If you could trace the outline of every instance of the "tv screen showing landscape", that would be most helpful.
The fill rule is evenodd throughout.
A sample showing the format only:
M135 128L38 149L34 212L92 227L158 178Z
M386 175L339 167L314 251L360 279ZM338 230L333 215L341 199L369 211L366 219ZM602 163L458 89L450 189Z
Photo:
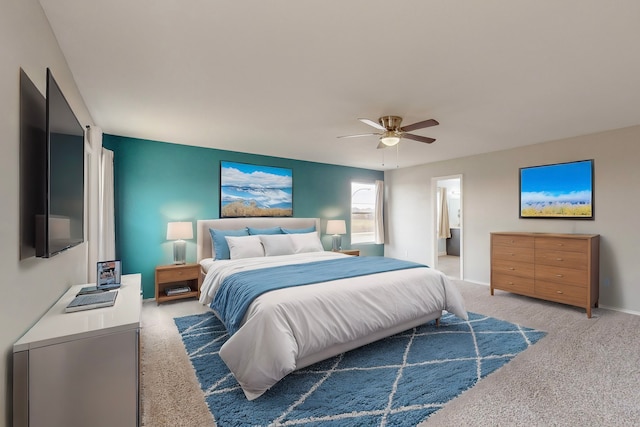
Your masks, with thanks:
M593 178L593 160L585 160L572 162L520 168L520 218L557 218L580 219L594 219Z

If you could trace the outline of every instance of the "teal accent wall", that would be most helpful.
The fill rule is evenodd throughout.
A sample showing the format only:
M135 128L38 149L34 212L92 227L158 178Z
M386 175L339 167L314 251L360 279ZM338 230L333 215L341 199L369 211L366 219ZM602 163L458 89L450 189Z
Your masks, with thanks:
M219 186L220 164L221 160L288 168L293 170L293 216L298 217L319 217L322 221L322 239L325 249L331 249L331 237L323 235L327 219L345 219L350 230L350 194L352 181L365 181L384 180L384 172L377 171L206 148L181 145L105 134L103 138L103 146L114 152L116 255L122 261L123 273L142 273L143 298L154 298L155 266L173 263L172 243L166 240L166 224L171 221L193 221L195 230L195 220L219 218ZM362 255L383 255L384 245L367 244L353 247L360 249ZM187 262L196 262L196 239L187 242ZM342 247L351 248L349 236L345 234Z

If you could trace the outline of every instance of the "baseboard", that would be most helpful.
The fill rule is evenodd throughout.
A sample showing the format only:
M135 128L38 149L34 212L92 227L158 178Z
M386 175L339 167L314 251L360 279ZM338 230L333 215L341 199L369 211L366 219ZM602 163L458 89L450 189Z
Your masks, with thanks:
M640 312L632 310L616 307L599 304L598 307L604 309L620 312L633 315L640 316Z
M610 306L599 304L599 308L615 311L633 315L640 316L640 312L638 311L633 310L625 309L618 307ZM467 279L462 279L463 281L471 283L488 287L490 286L490 283L480 282Z

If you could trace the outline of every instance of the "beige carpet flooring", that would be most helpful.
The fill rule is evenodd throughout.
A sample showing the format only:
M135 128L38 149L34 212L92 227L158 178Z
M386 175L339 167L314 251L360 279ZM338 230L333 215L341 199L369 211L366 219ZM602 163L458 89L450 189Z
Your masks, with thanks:
M438 262L437 269L441 271L449 277L453 279L460 279L460 256L443 255L438 257Z
M421 425L432 426L640 426L640 316L596 308L591 319L580 309L518 296L498 291L491 297L488 287L456 280L469 310L546 331L548 335L509 363L482 380L475 386L450 402ZM207 309L194 300L183 300L157 306L154 301L144 301L142 315L142 422L144 426L215 426L173 321L173 317L203 312Z

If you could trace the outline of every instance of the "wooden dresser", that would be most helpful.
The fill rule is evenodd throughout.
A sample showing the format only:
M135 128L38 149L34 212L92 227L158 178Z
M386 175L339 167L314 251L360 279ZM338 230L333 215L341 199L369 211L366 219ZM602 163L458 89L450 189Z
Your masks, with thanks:
M587 317L591 318L591 307L597 307L599 295L599 235L563 234L529 233L523 232L493 232L491 236L491 296L497 289L528 296L585 308Z

